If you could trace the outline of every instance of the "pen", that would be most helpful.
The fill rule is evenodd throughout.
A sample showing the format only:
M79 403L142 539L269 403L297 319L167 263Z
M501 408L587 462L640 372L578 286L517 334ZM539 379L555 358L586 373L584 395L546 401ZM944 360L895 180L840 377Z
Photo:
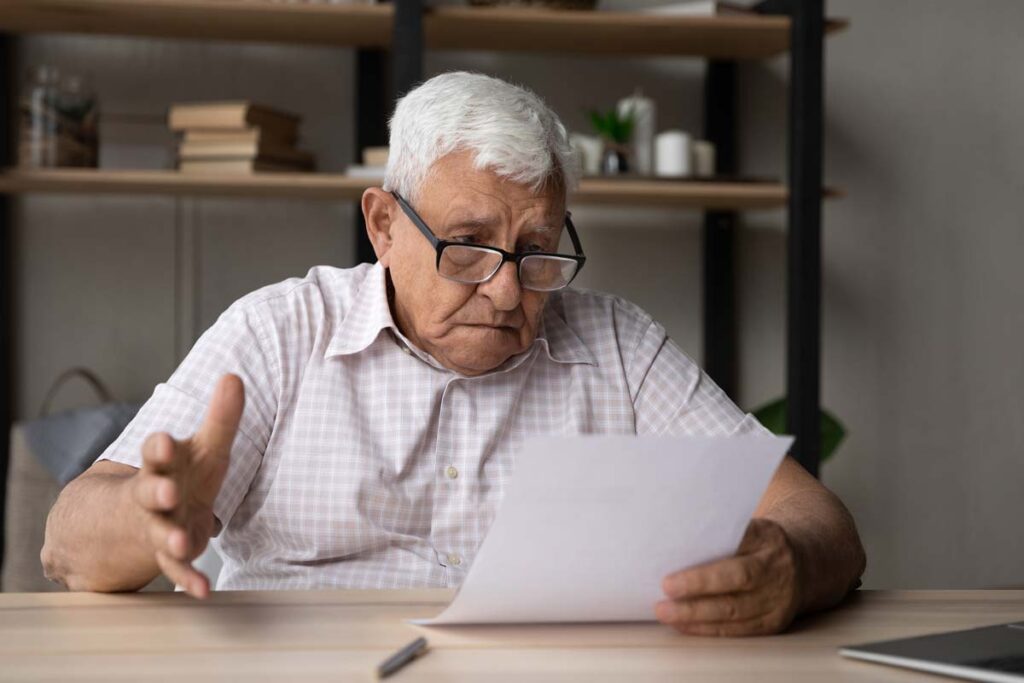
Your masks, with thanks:
M426 652L428 644L426 638L420 637L410 643L388 658L379 665L377 669L377 675L379 679L386 678L399 670L419 656Z

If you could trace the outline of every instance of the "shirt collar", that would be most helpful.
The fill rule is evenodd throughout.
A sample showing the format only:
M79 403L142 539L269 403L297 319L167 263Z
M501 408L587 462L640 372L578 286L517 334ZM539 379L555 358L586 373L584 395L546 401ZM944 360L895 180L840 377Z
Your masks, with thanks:
M560 299L557 303L553 299L558 295L553 295L549 300L542 317L542 321L535 344L541 344L552 361L563 363L577 363L598 366L597 362L590 350L565 320L561 313Z
M357 353L369 347L378 337L383 329L392 329L399 343L407 343L414 354L417 350L403 336L395 323L391 314L387 293L386 271L378 261L371 267L355 295L344 318L335 330L324 354L324 358ZM538 334L533 346L542 345L550 360L561 363L582 363L597 366L596 360L583 342L567 323L559 312L560 306L553 306L550 299L543 315ZM436 363L420 357L426 362L439 368ZM532 351L532 347L520 355L527 355Z
M376 340L382 330L389 328L398 329L392 318L387 298L387 291L384 268L379 262L372 265L352 300L344 317L333 331L332 337L325 352L325 358L341 355L353 354L363 350Z

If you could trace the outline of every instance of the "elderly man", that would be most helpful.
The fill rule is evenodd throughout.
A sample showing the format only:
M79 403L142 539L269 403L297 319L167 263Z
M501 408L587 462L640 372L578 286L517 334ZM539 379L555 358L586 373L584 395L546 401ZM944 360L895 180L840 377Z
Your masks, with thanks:
M540 99L526 90L483 75L450 72L427 81L400 100L391 123L391 153L383 187L366 190L361 206L379 262L348 269L315 267L304 277L268 286L239 300L205 333L167 383L160 384L133 422L90 469L66 488L49 516L43 559L48 576L74 590L137 590L161 572L196 597L206 596L210 582L190 564L212 539L225 563L217 586L227 589L456 587L465 577L513 472L517 445L529 434L741 434L764 429L730 401L640 308L612 295L566 289L586 260L565 202L577 175L563 125ZM650 607L657 618L685 633L727 635L777 632L801 612L832 606L856 584L866 562L853 521L838 499L788 458L771 483L735 557L665 576L663 601Z

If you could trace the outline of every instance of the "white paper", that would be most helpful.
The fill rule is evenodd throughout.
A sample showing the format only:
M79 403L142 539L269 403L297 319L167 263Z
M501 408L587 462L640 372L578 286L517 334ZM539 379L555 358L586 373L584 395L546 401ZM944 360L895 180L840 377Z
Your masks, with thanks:
M538 437L526 440L502 504L462 586L452 603L437 618L415 621L420 624L609 621L652 621L655 603L664 598L660 584L667 574L734 554L763 493L793 438L758 435L726 437L654 437L614 436Z

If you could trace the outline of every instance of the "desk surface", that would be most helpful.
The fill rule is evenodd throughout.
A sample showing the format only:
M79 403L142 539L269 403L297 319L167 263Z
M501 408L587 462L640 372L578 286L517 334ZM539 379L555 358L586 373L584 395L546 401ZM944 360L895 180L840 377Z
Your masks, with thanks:
M838 609L798 621L786 635L748 639L685 638L656 623L420 628L403 620L437 614L453 594L445 590L398 591L222 592L201 603L180 594L0 594L0 680L159 680L204 681L241 680L331 681L372 680L376 664L397 648L425 632L433 650L391 679L397 681L644 680L678 680L691 673L703 681L934 681L932 676L839 658L835 650L839 645L1024 620L1024 591L860 592Z

